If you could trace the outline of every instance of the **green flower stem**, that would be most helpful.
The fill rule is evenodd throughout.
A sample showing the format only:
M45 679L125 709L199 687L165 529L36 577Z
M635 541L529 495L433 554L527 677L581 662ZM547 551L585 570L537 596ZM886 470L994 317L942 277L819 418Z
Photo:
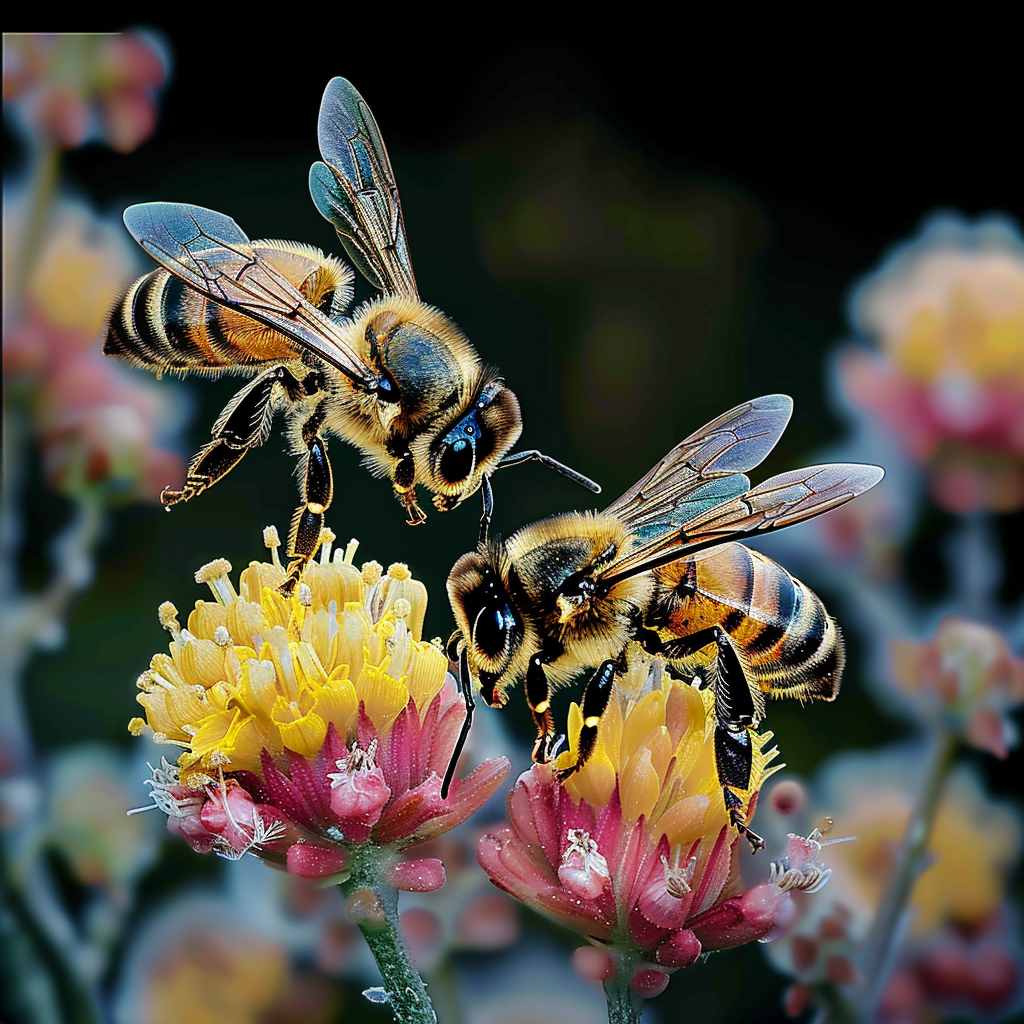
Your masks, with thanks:
M623 980L624 976L623 972L618 972L615 978L604 981L604 989L607 1002L609 1024L639 1024L642 1013L643 999L631 991L628 981Z
M363 905L354 913L354 902L350 904L350 914L358 925L380 970L383 985L388 997L388 1003L400 1024L437 1024L437 1018L423 982L412 963L400 929L396 889L384 880L383 873L392 856L391 852L368 844L349 850L349 877L339 885L346 897ZM376 897L378 914L366 914L366 903L373 902L372 896Z
M875 1020L875 1012L890 966L895 941L900 931L900 921L913 887L919 875L944 784L952 765L958 738L947 729L942 728L926 769L923 787L906 829L897 864L867 940L863 962L864 994L862 1017L865 1021Z

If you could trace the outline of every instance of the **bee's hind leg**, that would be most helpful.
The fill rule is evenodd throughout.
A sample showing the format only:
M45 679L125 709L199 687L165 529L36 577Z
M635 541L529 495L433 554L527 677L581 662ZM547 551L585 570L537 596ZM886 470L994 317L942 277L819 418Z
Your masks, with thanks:
M237 465L248 451L263 444L269 434L274 409L271 400L279 384L290 400L295 401L319 388L319 375L310 373L301 383L285 366L275 366L258 375L235 394L216 420L212 430L212 439L200 448L189 463L185 483L181 489L164 488L159 498L165 507L190 500L215 484Z
M764 839L748 827L743 816L743 802L734 790L744 791L749 789L753 762L751 731L755 723L755 704L745 672L730 638L725 630L716 625L699 631L686 637L665 641L658 652L670 659L689 657L714 643L716 647L716 657L709 670L714 682L715 708L715 750L716 770L731 824L747 839L754 853L765 847Z
M327 441L319 433L326 414L326 402L321 400L301 428L301 436L308 449L300 467L303 501L296 511L291 524L288 548L288 575L280 590L289 595L298 583L306 565L316 552L324 525L326 511L330 506L333 495L333 476L327 453Z

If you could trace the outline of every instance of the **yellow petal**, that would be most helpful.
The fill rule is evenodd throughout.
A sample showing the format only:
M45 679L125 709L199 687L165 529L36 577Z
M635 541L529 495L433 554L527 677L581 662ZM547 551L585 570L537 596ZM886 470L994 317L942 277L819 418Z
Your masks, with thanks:
M328 725L333 723L341 737L346 741L355 734L356 714L358 707L358 698L354 684L347 678L330 681L320 687L313 688L317 699L317 711Z
M373 723L379 735L386 735L395 719L409 701L409 693L406 687L397 682L378 669L370 666L365 666L356 685L358 696L365 704L366 713Z
M254 647L259 645L259 640L271 626L268 616L260 604L239 599L226 608L226 627L233 642Z
M655 690L645 695L630 711L624 723L620 751L620 763L625 763L632 752L640 747L644 738L656 727L665 723L665 696L663 691Z
M215 602L197 601L193 610L189 616L187 624L188 631L198 638L212 639L217 626L226 626L227 616L227 608Z
M284 746L306 758L310 758L320 751L326 738L327 726L322 717L313 708L303 713L295 702L289 702L282 697L275 704L273 718Z
M671 846L680 845L685 851L698 838L704 834L704 822L712 799L706 795L700 794L683 798L674 804L658 818L653 832L666 835Z
M662 780L652 766L650 750L641 747L630 759L620 775L620 793L624 817L635 822L642 815L649 818L659 795Z

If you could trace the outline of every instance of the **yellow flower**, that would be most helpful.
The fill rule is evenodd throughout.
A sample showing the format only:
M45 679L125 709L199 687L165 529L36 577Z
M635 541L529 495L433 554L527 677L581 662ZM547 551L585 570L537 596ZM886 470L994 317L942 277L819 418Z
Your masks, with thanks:
M135 734L151 730L156 740L184 748L177 762L181 781L195 789L207 785L224 773L245 770L260 774L263 749L277 757L288 750L309 759L320 752L331 724L344 740L355 738L360 706L382 736L411 699L421 717L446 680L447 659L439 648L420 639L428 595L422 583L413 580L406 566L395 562L384 575L379 563L353 564L356 542L333 552L331 542L323 544L319 563L311 564L294 595L286 598L276 589L286 577L278 556L277 530L269 529L264 536L273 553L271 563L253 562L242 572L237 592L230 579L231 565L221 558L198 570L196 580L209 586L216 601L197 601L183 630L174 606L166 602L160 609L161 623L172 636L168 654L156 654L138 682L145 717L133 719L129 728Z
M617 786L624 818L636 822L643 816L655 840L665 834L671 846L687 848L702 835L715 835L730 822L715 765L714 740L714 695L710 688L701 690L659 672L653 687L648 681L651 665L640 661L620 682L602 718L595 750L585 767L566 781L565 785L572 797L599 809L609 802ZM767 767L778 751L768 747L773 733L752 734L754 756L749 788L735 791L743 803L739 814L745 819L752 813L751 800L774 769ZM579 703L572 703L569 714L569 750L557 761L557 768L573 764L583 719Z

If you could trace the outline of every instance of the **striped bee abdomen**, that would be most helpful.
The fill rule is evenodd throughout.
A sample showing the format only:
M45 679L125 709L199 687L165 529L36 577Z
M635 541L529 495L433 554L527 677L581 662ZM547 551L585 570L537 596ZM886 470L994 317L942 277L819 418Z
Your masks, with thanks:
M730 543L699 559L675 563L660 572L662 584L673 587L665 606L668 630L681 637L718 624L729 634L752 683L773 697L832 700L837 696L844 660L844 647L839 630L818 597L804 584L771 559L739 543Z
M293 360L299 356L294 342L243 313L208 299L163 267L135 281L112 312L103 349L106 354L158 372L195 373L211 376L272 362ZM255 252L284 275L310 303L329 316L338 317L346 311L353 294L353 273L346 265L312 247L291 242L263 241L252 244Z

